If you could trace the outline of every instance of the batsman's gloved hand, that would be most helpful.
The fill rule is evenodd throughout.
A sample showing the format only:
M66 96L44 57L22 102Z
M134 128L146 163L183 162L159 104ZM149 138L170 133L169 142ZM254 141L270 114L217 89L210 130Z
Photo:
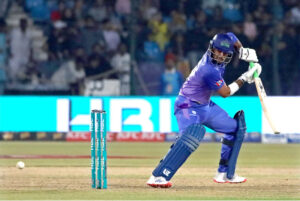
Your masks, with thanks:
M262 68L260 64L258 63L254 63L254 67L250 68L250 64L249 67L248 71L242 74L238 79L243 80L243 81L248 83L250 84L254 82L254 72L256 71L259 77L260 73L261 75Z
M257 55L255 50L250 48L245 48L241 47L239 50L239 59L249 62L258 62L258 60Z
M262 71L262 66L258 63L254 63L254 67L252 69L249 64L248 71L249 71L254 68L256 69L254 72L256 71L258 76L259 77ZM248 81L251 81L247 83L251 83L250 84L254 82L254 76L251 77L253 78Z

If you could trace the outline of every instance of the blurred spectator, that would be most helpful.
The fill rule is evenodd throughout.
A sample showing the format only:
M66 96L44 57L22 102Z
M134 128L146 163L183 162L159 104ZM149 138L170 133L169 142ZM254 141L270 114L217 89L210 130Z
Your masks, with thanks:
M119 16L115 11L113 7L108 7L108 15L109 17L107 18L110 24L112 29L119 33L119 36L123 30L126 29L126 26L130 26L129 22L131 24L129 16ZM102 22L106 20L104 18L104 20Z
M118 14L122 15L126 15L130 14L131 10L131 4L130 0L116 0L115 6L115 10Z
M255 10L253 14L254 19L253 17L254 22L260 25L267 25L271 22L272 16L271 11L270 11L268 6L262 4L262 3L260 4L259 4L257 8Z
M105 40L106 48L107 51L113 53L116 51L120 43L121 42L119 33L117 32L112 24L109 20L105 20L103 23L103 35Z
M202 56L208 47L209 38L208 38L207 34L208 30L206 24L208 23L207 16L203 10L198 10L195 14L195 21L194 21L192 29L186 33L185 38L186 39L187 57L189 61L191 67L194 67Z
M71 93L73 95L79 95L84 93L84 86L85 70L84 71L85 65L85 61L81 59L76 59L76 65L75 70L73 76L74 77L73 80L72 79L70 83Z
M188 77L191 71L190 70L190 66L188 60L184 59L183 60L179 60L177 63L177 68L179 72L183 75L184 80Z
M252 21L252 17L250 13L246 14L246 17L243 25L244 29L243 33L251 40L255 39L257 35L257 29L256 24Z
M87 56L85 52L83 47L81 46L79 46L75 48L73 54L75 58L79 58L84 61L85 61L87 60Z
M282 4L281 5L285 12L286 12L297 5L298 1L299 0L282 0Z
M170 0L160 0L160 12L165 13L163 14L169 16L172 11L174 10L178 10L179 6L179 0L178 1Z
M76 28L78 27L73 26L69 26L65 29L64 30L65 39L64 42L64 49L67 49L70 54L76 47L82 46L81 45L85 42L82 39L79 29Z
M170 42L170 47L175 54L176 54L177 58L184 58L185 56L185 55L187 48L186 46L188 45L186 42L186 40L183 34L184 33L179 32L179 33L174 34Z
M54 86L63 87L68 88L69 89L71 85L72 85L83 80L85 76L84 65L84 61L80 59L76 59L76 64L73 60L69 60L63 63L57 71L52 75L51 80Z
M74 7L74 15L77 20L81 20L82 19L86 16L87 12L87 9L85 3L84 5L84 0L76 0Z
M201 7L208 15L212 15L214 13L214 9L218 6L220 7L224 2L224 0L211 0L207 1L202 1L202 3Z
M164 58L165 62L165 64L169 62L170 65L172 61L173 62L175 63L173 63L175 67L176 66L176 62L177 58L175 54L171 52L170 52L166 54Z
M230 25L230 22L226 19L223 17L223 10L221 6L217 6L213 9L213 13L211 18L209 18L209 23L208 21L209 25L208 23L209 28L213 29L214 30L212 35L215 35L217 31L214 31L218 28L220 28Z
M86 67L85 68L85 73L87 77L87 78L94 77L106 72L112 71L112 68L108 61L103 57L99 55L94 55L96 54L92 55L88 58L88 62ZM109 78L115 78L115 74L113 74L106 76Z
M146 41L147 39L150 32L151 34L151 30L148 26L147 21L141 18L141 16L139 16L139 20L137 22L133 27L133 29L135 33L136 39L136 43L137 47L142 47L145 40Z
M119 51L112 57L111 61L111 65L116 71L117 69L118 77L121 83L121 87L120 92L121 90L121 95L129 95L130 93L130 63L131 65L130 55L127 50L127 48L125 44L121 44L119 48Z
M105 1L103 0L95 0L88 12L88 15L92 17L95 21L100 22L101 22L105 19L109 17L108 14L108 9L106 4L105 6Z
M272 83L273 83L273 76L271 76L269 75L273 73L272 59L273 61L273 51L271 43L272 42L268 39L269 40L262 41L261 46L258 50L257 54L259 55L259 62L261 65L263 69L263 71L261 75L260 76L263 81L264 79L264 84L266 90L267 88L270 92L273 90L274 86ZM255 93L256 92L252 93L255 94Z
M5 21L0 19L0 68L2 68L2 70L5 66L7 58L7 40L6 29L6 25Z
M57 10L52 10L52 11L50 15L51 20L54 21L61 20L62 18L62 16L66 7L64 1L59 1Z
M44 0L25 0L26 9L30 12L31 17L36 21L45 21L49 19L50 15L50 11L46 4L46 1Z
M81 30L81 35L83 43L83 46L86 53L89 54L91 53L92 47L95 43L104 43L104 40L103 33L97 26L97 25L92 17L88 16L85 19L84 26Z
M183 3L185 15L188 17L190 17L190 16L195 14L197 11L197 10L201 9L201 4L202 2L198 0L181 0L181 3Z
M299 25L300 23L300 2L298 2L296 6L292 8L290 12L291 12L290 21L293 25L294 24Z
M4 87L6 79L5 67L7 58L7 42L6 29L6 25L4 21L5 20L0 20L0 94L3 94L4 92Z
M171 21L169 25L170 29L169 27L171 33L173 34L177 32L185 32L187 28L186 25L186 16L182 13L178 11L175 10L171 12Z
M9 5L9 0L1 0L0 3L0 19L4 18L4 17L7 13L7 12Z
M91 55L104 56L105 56L105 47L99 43L95 43L92 48L92 50Z
M75 1L77 0L63 0L65 3L67 8L74 8L75 4Z
M151 36L152 40L156 42L159 46L161 51L164 51L166 45L169 41L168 25L162 21L162 15L159 11L159 13L155 14L151 20L149 22L149 26L152 32Z
M264 69L261 75L266 89L275 89L274 67L278 59L279 74L283 89L282 94L292 94L298 92L293 86L293 82L297 83L300 76L298 72L300 62L296 59L299 55L300 37L298 36L300 20L300 3L296 0L282 0L272 2L268 0L212 0L208 1L192 0L152 0L134 1L134 5L137 9L132 13L131 0L17 0L17 6L23 6L31 18L37 20L46 20L45 23L36 23L35 29L43 30L45 35L48 39L44 51L48 53L50 59L46 62L29 62L33 59L38 60L38 56L31 57L31 35L26 26L18 31L12 31L9 38L3 31L0 24L0 67L5 63L6 49L10 49L9 65L5 65L9 78L16 82L29 83L45 83L44 77L49 78L62 62L66 65L67 61L77 60L81 66L85 62L89 76L113 70L130 69L130 59L138 60L140 66L150 66L156 73L143 75L144 80L149 80L146 76L156 76L156 80L152 83L157 87L152 89L151 94L157 93L158 82L159 76L163 70L164 59L165 55L176 54L177 69L186 77L207 49L209 41L216 33L229 31L235 33L244 46L256 49L260 62ZM233 73L224 76L232 82L238 74L245 70L247 65L240 61L237 56L230 65L233 69ZM14 1L2 0L0 4L0 14L5 20L10 21L6 15L8 8L16 9ZM123 52L123 43L130 46L134 54L134 58L129 58L128 67L123 67L121 60L128 60L127 51ZM256 93L255 88L245 86L238 92L242 95ZM39 31L34 31L32 35L37 35L37 41L33 43L40 48L36 53L41 49L39 45L41 37ZM70 84L74 94L79 93L81 87ZM9 48L6 48L5 43L6 38L10 39ZM126 80L125 74L119 74L118 78ZM51 21L47 18L51 12ZM277 51L279 57L274 57ZM277 29L273 27L278 23ZM26 51L20 49L21 45ZM126 88L126 84L120 85ZM284 13L285 18L281 19ZM100 68L90 68L96 66Z
M165 63L165 69L164 73L161 76L161 95L178 95L178 93L183 83L183 77L181 73L176 70L175 59L176 61L175 55L172 55L170 54L166 56Z
M27 21L25 18L21 18L23 19L20 19L20 23L19 27L13 29L9 36L10 38L10 50L11 56L9 62L9 66L8 73L10 81L15 82L17 82L19 78L26 70L26 66L30 60L32 53L32 37L31 33L27 28Z
M144 0L142 5L140 5L139 9L140 9L139 11L144 20L149 20L158 12L158 8L155 6L154 5L152 0Z
M41 73L39 71L34 63L29 63L31 64L28 64L26 69L24 70L26 71L19 72L18 77L20 83L25 84L34 85L36 86L43 82Z
M0 69L0 95L4 94L5 87L6 77L5 71L1 68Z
M44 79L41 82L46 85L49 83L52 76L59 68L62 62L61 61L56 59L56 58L52 56L54 55L50 55L46 61L36 62L35 64L35 68L38 69L38 70L41 75L41 79Z
M63 11L62 16L62 21L64 21L68 26L72 26L75 22L75 16L73 10L71 8L67 8Z
M60 21L55 21L52 26L50 32L50 36L49 34L48 40L50 55L58 59L61 59L63 56L64 44L66 40L65 27L67 26L64 22Z
M292 89L294 84L295 78L295 74L289 72L296 72L298 71L297 66L297 60L296 62L298 48L297 47L297 35L294 29L294 28L287 27L282 23L278 23L276 27L274 32L276 36L278 41L276 47L278 51L279 68L279 72L281 76L281 81L282 93L285 95L290 95ZM288 64L290 65L285 65Z
M241 13L240 2L237 1L239 0L225 0L225 2L221 5L223 8L223 12L224 18L232 22L239 22L243 20L243 17Z
M157 62L159 62L163 61L163 53L160 49L158 44L154 41L153 41L151 36L152 35L148 34L148 40L144 41L143 50L144 55L143 55L142 59L145 60Z

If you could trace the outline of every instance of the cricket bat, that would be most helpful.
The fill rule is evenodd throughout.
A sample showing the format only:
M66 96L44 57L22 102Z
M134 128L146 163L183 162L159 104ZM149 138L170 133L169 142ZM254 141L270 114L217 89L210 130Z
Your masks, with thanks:
M280 134L280 133L276 128L273 121L272 120L269 112L266 106L266 100L267 96L262 82L257 73L256 71L254 74L254 79L257 91L261 104L262 108L266 118L274 133L275 134ZM252 62L250 62L250 66L251 68L254 67L254 63Z

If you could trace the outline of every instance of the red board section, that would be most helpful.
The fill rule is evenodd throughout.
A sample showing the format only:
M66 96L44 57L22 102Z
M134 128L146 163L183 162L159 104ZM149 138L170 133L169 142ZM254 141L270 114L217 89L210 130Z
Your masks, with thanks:
M114 133L108 132L107 135L107 141L109 142L114 141L133 142L164 142L165 140L165 135L164 133L154 132L126 132ZM90 132L68 132L66 136L66 140L69 141L90 141Z
M125 141L129 142L131 141L148 142L164 142L165 140L165 135L164 133L154 132L123 132L119 133L115 133L115 141Z
M68 132L66 136L66 141L90 141L91 137L90 139L90 132Z

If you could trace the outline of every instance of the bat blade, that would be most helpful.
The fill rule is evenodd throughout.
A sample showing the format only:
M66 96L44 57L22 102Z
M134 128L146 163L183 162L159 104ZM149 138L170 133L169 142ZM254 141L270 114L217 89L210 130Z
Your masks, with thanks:
M255 83L257 91L261 104L262 108L266 118L274 133L275 134L280 134L280 133L276 128L273 122L269 112L266 105L266 100L267 96L262 82L260 78L258 77L255 78Z

